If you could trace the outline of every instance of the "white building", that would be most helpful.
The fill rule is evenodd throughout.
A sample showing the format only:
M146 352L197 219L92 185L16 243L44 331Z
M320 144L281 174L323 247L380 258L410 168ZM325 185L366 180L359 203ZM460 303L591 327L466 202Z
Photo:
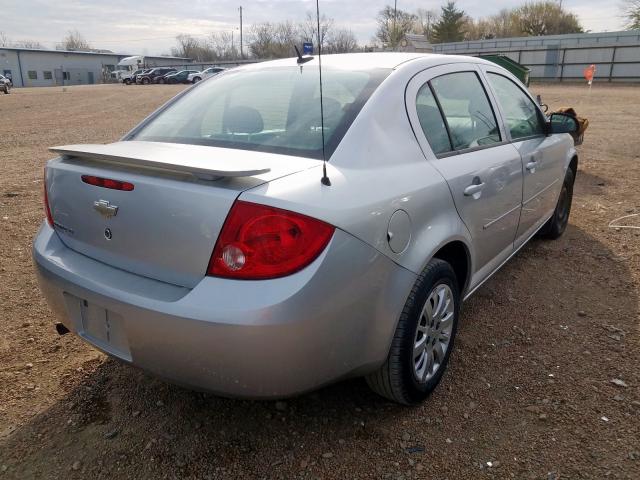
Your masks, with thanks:
M41 86L72 85L105 83L113 81L111 74L120 60L131 55L125 54L88 52L0 47L0 73L11 79L15 87L30 86ZM151 56L145 56L143 67L149 68L157 66L173 66L177 68L190 64L192 59L177 57Z

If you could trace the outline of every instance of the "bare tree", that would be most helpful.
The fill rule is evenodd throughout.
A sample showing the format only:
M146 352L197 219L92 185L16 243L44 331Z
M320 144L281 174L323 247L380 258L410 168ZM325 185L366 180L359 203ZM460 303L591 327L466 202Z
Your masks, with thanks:
M348 29L336 29L331 31L327 39L327 43L326 48L328 53L348 53L357 51L359 48L357 41L352 31Z
M433 26L438 20L438 12L434 10L418 9L416 12L416 19L414 23L413 33L415 33L424 35L430 42L433 34Z
M40 42L33 40L25 39L27 40L21 40L17 41L12 44L15 47L19 48L40 49L44 49L45 47Z
M468 40L511 37L548 35L572 33L579 33L583 31L578 19L575 15L565 10L557 3L553 1L540 1L529 3L514 9L503 9L497 14L486 18L475 20L467 19L465 39ZM637 1L640 6L640 0L631 0Z
M8 47L12 44L11 43L8 36L7 36L5 32L1 31L0 32L0 47Z
M56 49L60 50L79 51L88 51L92 50L91 46L78 30L71 31L71 29L63 39L61 43L56 46Z
M563 9L563 7L554 1L548 0L528 3L514 10L514 14L518 19L521 29L524 34L533 36L550 35L572 33L582 33L583 29L576 15Z
M402 10L394 10L392 6L387 6L378 13L377 20L378 25L375 37L385 46L393 49L397 47L406 34L411 32L414 28L417 17L413 14Z
M300 42L300 37L298 29L296 25L289 21L277 23L265 23L255 24L251 27L249 48L252 56L256 58L280 58L294 56L294 46Z
M271 47L275 40L274 25L271 23L267 22L252 25L250 29L250 36L249 51L252 56L260 59L263 58L270 58Z
M299 29L300 37L303 42L310 42L314 44L318 44L318 26L316 16L310 12L307 12L306 19L300 24ZM334 26L334 20L323 15L320 18L320 44L324 49L327 39L327 37L330 36Z
M222 60L230 60L239 58L239 46L236 46L232 33L228 32L218 32L216 33L212 33L208 38L208 46L212 51L216 58Z
M627 0L624 15L627 20L627 29L630 30L640 29L640 0Z
M305 41L318 45L318 28L317 21L314 15L309 13L304 21L298 24L287 21L276 23L265 22L253 25L250 30L249 43L249 50L252 57L261 59L290 57L294 55L294 46L298 46ZM335 29L333 19L322 16L320 20L320 41L323 51L330 53L340 53L356 51L358 47L357 40L351 31L347 29Z

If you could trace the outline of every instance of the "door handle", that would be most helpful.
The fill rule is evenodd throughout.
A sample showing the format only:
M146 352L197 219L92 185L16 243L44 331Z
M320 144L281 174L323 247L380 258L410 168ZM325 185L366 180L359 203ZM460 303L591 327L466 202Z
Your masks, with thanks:
M536 168L537 168L538 164L537 160L530 160L526 165L526 169L531 172L534 173Z
M464 195L467 196L472 196L479 192L483 190L485 183L483 182L479 182L481 183L474 183L468 186L464 189Z

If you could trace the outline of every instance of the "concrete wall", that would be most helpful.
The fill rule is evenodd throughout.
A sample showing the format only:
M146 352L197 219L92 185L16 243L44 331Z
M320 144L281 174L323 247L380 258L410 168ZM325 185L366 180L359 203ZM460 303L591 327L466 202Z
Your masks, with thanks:
M15 87L27 86L32 87L40 86L75 85L111 82L110 72L114 70L121 59L131 55L107 54L100 54L22 49L0 48L0 73L10 76ZM146 57L146 63L149 67L171 65L186 61L183 59L156 57Z
M434 44L434 53L474 55L494 53L503 54L530 68L532 80L561 81L583 80L583 69L592 64L596 64L596 73L594 81L640 81L640 31L617 32L513 38L439 44Z

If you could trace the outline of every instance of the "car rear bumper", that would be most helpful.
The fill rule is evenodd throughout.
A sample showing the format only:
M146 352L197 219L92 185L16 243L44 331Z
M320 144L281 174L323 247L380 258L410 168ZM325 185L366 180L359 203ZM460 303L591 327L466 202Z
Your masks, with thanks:
M71 331L104 352L177 383L229 396L268 398L289 396L313 389L341 378L368 373L385 361L396 323L416 276L367 245L341 230L337 230L328 247L310 266L295 274L279 279L260 281L242 281L206 277L192 289L171 285L114 268L79 254L64 245L53 230L45 222L34 241L33 254L42 291L54 311Z

